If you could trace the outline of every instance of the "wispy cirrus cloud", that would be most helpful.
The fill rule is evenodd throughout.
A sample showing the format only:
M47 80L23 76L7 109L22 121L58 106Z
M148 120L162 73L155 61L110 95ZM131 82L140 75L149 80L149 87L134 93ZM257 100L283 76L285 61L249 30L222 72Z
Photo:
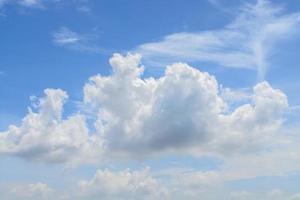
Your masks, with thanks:
M57 0L51 0L47 1L43 0L0 0L0 8L6 5L14 5L30 8L43 8L43 7L45 3L49 3L58 2Z
M183 32L171 34L166 36L160 41L143 44L137 47L136 51L141 53L146 61L156 63L166 61L170 61L179 60L191 62L211 62L224 67L243 68L253 69L257 70L259 80L263 80L269 64L269 57L274 51L274 45L280 40L287 37L296 30L300 28L299 24L300 20L300 13L285 14L282 6L275 6L266 0L258 0L256 4L246 4L240 8L238 13L233 21L221 29L196 32Z
M22 6L30 7L34 7L42 5L42 0L22 0L21 2L20 0L20 4L24 5Z
M92 34L78 33L72 30L67 27L60 27L58 30L52 33L52 39L53 43L59 46L74 50L86 52L100 53L103 54L109 53L109 51L103 48L96 44L95 44L98 37L96 34Z
M85 40L85 37L82 36L66 27L61 27L60 29L53 34L53 42L59 45L63 45L74 44L81 42L83 40Z
M5 6L9 5L26 8L34 8L43 9L48 8L48 6L57 4L66 5L71 5L75 7L78 11L86 13L90 13L92 9L91 8L89 4L90 1L88 0L76 0L72 1L56 0L0 0L0 9Z

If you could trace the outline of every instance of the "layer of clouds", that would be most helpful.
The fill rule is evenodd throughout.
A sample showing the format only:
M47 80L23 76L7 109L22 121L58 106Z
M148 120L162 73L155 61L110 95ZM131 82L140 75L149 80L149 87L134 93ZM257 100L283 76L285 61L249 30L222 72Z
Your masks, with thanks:
M283 114L288 107L287 97L281 90L272 88L268 82L257 83L250 92L242 93L227 89L231 95L237 93L236 101L244 101L232 109L224 96L224 88L220 86L214 76L183 63L176 63L166 67L165 73L159 78L142 78L144 68L141 64L141 56L137 54L128 54L124 56L115 53L109 60L112 67L112 74L107 76L95 75L83 87L83 99L79 108L73 113L63 113L63 108L68 99L67 93L60 89L46 89L42 98L32 98L33 104L19 126L11 125L8 129L0 134L0 153L20 157L32 161L73 164L94 163L105 165L106 162L117 163L122 159L131 160L144 159L166 155L191 155L195 157L208 156L223 161L216 169L203 171L195 169L172 173L172 169L167 169L167 174L161 173L158 177L151 174L150 169L132 171L128 169L119 171L100 168L90 180L82 180L69 191L70 195L49 189L44 185L18 187L18 191L33 188L45 188L50 193L43 198L53 199L53 195L65 199L96 199L100 196L104 199L200 199L218 199L227 194L229 198L257 198L257 196L243 192L230 193L219 190L225 183L265 176L284 176L289 173L299 171L299 137L296 128L291 135L281 126L284 120ZM229 98L231 103L236 98ZM291 197L288 193L285 198ZM34 200L39 198L32 196Z
M0 185L0 198L10 200L22 199L29 200L36 200L40 199L45 200L57 199L62 200L76 199L80 200L82 199L97 200L100 198L103 200L119 200L123 199L134 200L151 200L155 199L160 200L165 200L169 198L169 191L158 179L151 176L150 169L148 168L143 168L145 169L132 171L128 169L119 171L113 171L108 169L102 170L98 169L91 179L87 180L80 180L72 186L71 184L67 190L53 188L47 184L42 182L32 183L11 183L4 186Z
M48 185L45 183L39 182L35 182L37 183L11 183L2 188L1 186L0 190L1 192L0 197L1 199L14 200L18 199L31 200L36 200L38 199L47 200L55 197L56 191Z
M162 62L172 62L175 60L187 61L192 62L196 61L211 62L226 67L245 68L258 70L258 79L263 80L269 64L269 56L275 53L273 48L276 42L288 37L297 30L299 30L300 13L284 14L283 7L272 5L268 0L258 0L256 4L246 4L240 8L236 18L222 29L217 30L196 32L184 32L171 34L166 36L160 41L142 44L135 50L144 56L147 62L158 64Z
M151 175L149 167L144 169L132 171L128 169L124 170L116 171L106 169L104 170L98 170L89 180L81 180L67 190L55 189L45 183L40 182L34 183L11 183L4 188L0 186L0 197L9 200L21 199L30 200L36 200L40 199L49 200L53 199L66 200L73 199L77 200L88 199L95 200L100 198L104 200L128 199L131 200L150 200L154 199L175 200L189 199L194 200L202 199L209 200L225 199L240 200L296 200L300 197L299 193L293 192L275 187L269 187L263 190L252 190L233 188L226 188L220 181L218 174L212 172L198 171L174 174L166 179L155 177Z
M92 179L87 181L82 181L78 184L81 191L80 195L86 198L93 199L99 199L100 195L102 200L107 200L123 199L138 200L166 199L167 199L168 195L167 189L154 178L149 174L149 170L147 168L141 171L131 171L127 170L114 172L109 170L98 170Z
M285 191L278 189L275 188L275 189L269 191L257 193L246 191L247 190L237 191L231 192L229 196L230 196L231 199L236 200L278 200L286 199L287 200L296 200L300 199L300 197L299 193L291 194L285 192Z
M32 184L26 184L14 186L9 192L19 197L26 198L24 199L28 198L41 197L39 198L44 199L48 197L54 190L44 183L36 183Z

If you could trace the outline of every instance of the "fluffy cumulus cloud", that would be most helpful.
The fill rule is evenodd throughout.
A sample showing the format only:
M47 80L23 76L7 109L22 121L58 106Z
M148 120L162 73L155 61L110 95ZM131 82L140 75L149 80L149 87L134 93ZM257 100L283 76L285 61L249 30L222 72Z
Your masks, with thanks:
M167 189L154 178L149 174L149 169L145 169L140 171L131 171L127 170L115 172L108 170L98 170L92 179L88 181L80 181L79 186L81 192L80 196L91 199L99 199L100 195L101 199L108 200L122 199L139 200L164 199L168 199L168 193Z
M52 162L63 162L75 159L84 151L90 149L89 145L93 142L93 138L88 136L88 130L85 123L85 117L79 114L75 114L64 119L62 119L62 114L63 106L68 97L68 95L63 91L59 89L46 89L44 92L46 96L38 100L36 107L37 107L37 112L32 111L29 107L29 113L24 117L20 126L18 127L13 125L5 132L0 134L0 151L3 153L20 156L32 160L40 160ZM98 143L99 146L102 143Z
M67 93L59 89L45 89L45 96L36 102L37 112L33 112L31 108L19 127L13 125L0 135L0 152L15 155L29 159L56 162L71 161L85 154L84 158L99 160L109 154L109 157L122 156L132 159L138 157L145 158L150 155L172 152L184 152L198 155L211 154L239 154L264 149L267 140L275 134L282 122L282 113L288 105L286 95L281 91L273 88L266 82L258 83L254 88L249 102L238 107L230 112L226 101L222 99L219 85L215 77L183 63L176 63L167 67L164 74L158 78L142 78L144 67L140 65L141 56L136 54L129 54L125 56L114 54L110 61L113 70L112 75L108 76L97 75L90 78L84 87L83 110L63 118L63 105L68 98ZM88 125L85 119L88 114L95 121Z
M227 115L222 115L220 121L220 125L224 134L220 134L217 140L221 138L222 142L218 145L215 145L219 148L224 147L221 151L225 152L228 150L237 150L244 153L255 150L265 144L267 140L274 135L281 125L283 120L282 116L283 112L288 105L287 99L286 95L279 90L272 88L266 81L258 84L253 88L252 103L242 105L238 107L231 113Z
M186 150L195 148L203 152L208 151L223 152L228 151L232 153L242 146L246 152L247 147L255 146L259 147L267 137L279 128L282 121L282 113L287 106L287 97L280 90L274 89L266 82L259 83L254 87L250 102L237 108L232 112L227 112L228 106L221 96L219 86L215 78L206 72L202 72L184 63L177 63L167 67L163 76L156 79L152 78L142 79L143 66L139 66L140 62L140 55L130 55L126 57L116 54L110 60L114 73L108 77L98 75L91 78L84 88L84 104L94 111L97 119L95 123L97 132L101 136L108 148L121 152L131 151L140 154L168 151ZM246 145L240 145L242 141Z
M222 100L218 97L217 84L216 80L207 73L203 73L185 64L179 63L167 67L164 77L157 79L152 78L143 80L140 75L143 71L143 67L139 67L140 57L137 55L130 55L126 58L116 54L110 61L113 68L113 75L110 77L103 77L99 75L91 78L84 88L85 96L84 103L93 106L95 110L99 111L96 124L98 132L105 138L109 146L113 148L130 149L137 150L154 151L163 149L184 147L195 142L199 144L208 137L213 128L210 126L210 122L215 121L218 113L221 111L223 104Z

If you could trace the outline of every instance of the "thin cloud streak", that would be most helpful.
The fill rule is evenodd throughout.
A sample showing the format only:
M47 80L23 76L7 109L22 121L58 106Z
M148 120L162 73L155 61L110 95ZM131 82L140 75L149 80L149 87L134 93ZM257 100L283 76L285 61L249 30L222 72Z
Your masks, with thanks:
M72 31L66 27L61 27L59 31L55 32L53 35L53 39L54 43L61 45L72 44L77 43L85 38L82 37L78 34Z
M59 46L62 47L68 48L68 49L77 51L86 52L96 53L109 55L113 52L109 50L101 47L99 45L95 44L96 39L97 40L98 36L94 34L84 34L78 33L69 29L68 27L62 27L56 31L52 34L52 40L54 44Z
M16 5L28 8L44 8L44 3L46 3L44 0L0 0L0 9L5 6L8 5ZM49 3L60 2L56 0L51 0L46 2Z

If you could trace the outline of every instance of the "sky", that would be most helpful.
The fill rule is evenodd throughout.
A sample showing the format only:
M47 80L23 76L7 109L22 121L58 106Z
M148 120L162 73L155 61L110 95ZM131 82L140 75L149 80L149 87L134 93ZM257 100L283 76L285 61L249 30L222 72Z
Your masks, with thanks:
M300 200L300 94L300 56L300 2L293 0L190 0L186 1L172 0L154 0L150 1L126 0L0 0L0 199L14 200L67 199L84 200L234 200Z

